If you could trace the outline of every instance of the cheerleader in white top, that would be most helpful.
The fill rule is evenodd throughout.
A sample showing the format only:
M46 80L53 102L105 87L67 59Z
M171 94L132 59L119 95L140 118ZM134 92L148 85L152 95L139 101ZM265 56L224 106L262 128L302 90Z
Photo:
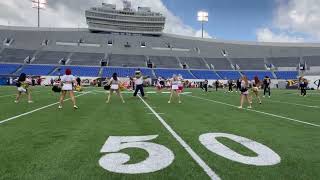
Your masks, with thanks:
M239 108L242 109L243 107L244 100L246 99L246 101L247 101L249 105L248 108L252 108L251 103L249 96L249 91L248 86L249 88L249 83L247 77L245 76L244 75L241 79L241 90L240 88L241 94L240 104Z
M76 101L73 90L73 86L76 84L76 80L72 73L70 69L66 69L65 73L66 74L61 77L61 93L60 100L59 109L62 109L63 104L66 94L69 93L71 100L73 104L74 109L78 109L78 107L76 105Z
M117 73L113 73L113 75L108 84L110 87L110 92L107 99L106 103L109 103L110 101L111 96L113 93L114 92L118 93L117 94L121 99L124 104L125 102L121 93L120 88L120 82L117 76Z
M178 98L178 102L181 103L180 97L181 87L181 81L179 77L179 76L174 75L172 79L171 80L171 92L170 97L168 102L170 105L172 98L172 96L175 94ZM180 85L180 89L179 87Z

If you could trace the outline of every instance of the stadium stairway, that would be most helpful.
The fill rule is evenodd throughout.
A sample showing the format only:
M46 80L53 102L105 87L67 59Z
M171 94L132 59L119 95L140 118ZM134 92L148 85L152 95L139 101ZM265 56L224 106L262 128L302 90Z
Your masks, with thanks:
M55 67L52 71L47 74L49 75L53 75L59 68L60 67Z
M17 68L15 72L11 73L14 74L20 74L22 69L24 68L25 64L21 65Z
M98 77L102 77L104 69L103 65L102 67L101 65L99 72Z

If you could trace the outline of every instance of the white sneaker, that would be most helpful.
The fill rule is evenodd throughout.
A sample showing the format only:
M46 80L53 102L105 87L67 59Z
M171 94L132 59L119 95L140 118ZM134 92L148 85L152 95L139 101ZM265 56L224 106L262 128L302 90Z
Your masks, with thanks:
M244 107L240 106L237 108L241 109Z
M75 104L74 107L73 105L74 109L78 109L78 108Z
M58 109L62 109L62 106L59 105Z
M246 108L251 109L252 109L252 106L249 106Z
M170 102L172 101L168 101L168 104L172 103Z
M271 96L268 97L271 98Z
M34 102L32 101L28 101L29 104Z
M183 102L179 101L179 105L180 104Z
M15 100L14 103L19 103L19 101Z
M265 98L265 96L262 97Z

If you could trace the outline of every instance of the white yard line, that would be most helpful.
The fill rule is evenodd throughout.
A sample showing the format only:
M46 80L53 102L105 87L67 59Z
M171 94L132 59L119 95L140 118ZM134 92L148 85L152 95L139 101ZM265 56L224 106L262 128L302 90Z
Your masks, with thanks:
M0 98L5 97L15 96L17 94L10 94L8 95L4 95L0 96Z
M41 110L45 109L49 107L51 107L55 105L59 104L59 102L55 102L57 103L53 103L39 108L29 111L25 113L23 113L19 115L3 120L0 121L0 125L9 121L11 121L24 116L28 115ZM76 96L74 97L79 97L87 94L90 92L86 93L80 94ZM67 99L63 100L66 101L70 100L70 98L69 98Z
M281 101L272 100L268 99L263 100L266 101L267 101L279 103L286 104L299 106L311 108L320 108L319 106L306 105L306 104L293 103Z
M305 124L316 127L320 127L320 125L318 124L311 123L295 119L283 116L270 113L265 112L252 109L243 109L245 110L254 112L275 117L287 120L296 122L300 123ZM218 104L222 104L224 105L233 107L237 108L239 107L231 104L230 104L218 101L213 100L191 95L185 95L193 98L195 98L207 101L213 102Z
M177 134L155 110L139 95L139 97L141 100L148 108L153 114L162 124L170 133L180 144L198 164L198 165L202 167L203 169L212 180L220 180L220 177L211 169L191 147Z

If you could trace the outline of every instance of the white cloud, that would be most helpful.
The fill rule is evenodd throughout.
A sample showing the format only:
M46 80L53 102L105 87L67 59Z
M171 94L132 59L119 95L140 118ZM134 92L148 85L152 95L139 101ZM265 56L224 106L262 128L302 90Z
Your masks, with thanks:
M262 28L257 31L257 41L275 41L290 42L313 41L320 41L320 0L277 0L277 7L274 14L273 20L273 24L271 28ZM273 32L269 29L277 29L280 33Z
M261 42L303 42L304 40L304 38L295 36L288 35L287 33L283 32L279 33L275 33L270 30L271 29L266 28L262 28L257 30L257 40Z
M101 4L102 0L54 0L52 1L48 1L48 4L46 10L41 12L41 26L48 27L87 27L84 16L84 10L92 6L97 6ZM37 15L36 10L31 8L31 0L7 0L0 2L0 24L4 25L8 24L9 21L10 25L24 26L36 26ZM167 33L183 35L190 36L199 37L199 30L194 29L190 26L186 25L180 18L176 16L169 10L164 5L161 0L131 0L133 8L137 8L139 6L144 6L151 7L153 11L157 11L160 12L166 16L166 26L164 31ZM120 0L104 0L105 3L112 3L117 5L117 8L122 8L123 6ZM205 37L211 37L206 31Z

